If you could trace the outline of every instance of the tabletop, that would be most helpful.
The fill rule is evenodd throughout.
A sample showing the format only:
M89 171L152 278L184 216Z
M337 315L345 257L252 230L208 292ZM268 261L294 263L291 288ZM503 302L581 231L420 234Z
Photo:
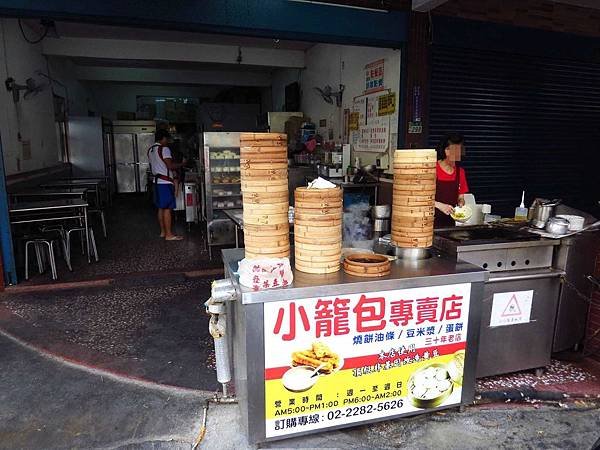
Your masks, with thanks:
M83 197L88 190L88 188L72 188L70 189L31 189L15 192L10 194L10 196L15 197L42 197L40 196L49 197L72 196L76 196Z
M33 212L47 211L51 210L66 209L87 207L88 203L85 201L77 199L56 199L54 200L27 202L22 202L15 205L11 206L9 211L10 213Z
M97 188L100 184L104 183L104 180L98 179L91 179L87 180L77 179L72 179L68 180L59 180L46 183L40 185L40 187L44 189L49 188L54 188L76 186L92 186Z
M231 210L223 210L223 213L235 223L239 228L243 229L243 209L233 209Z

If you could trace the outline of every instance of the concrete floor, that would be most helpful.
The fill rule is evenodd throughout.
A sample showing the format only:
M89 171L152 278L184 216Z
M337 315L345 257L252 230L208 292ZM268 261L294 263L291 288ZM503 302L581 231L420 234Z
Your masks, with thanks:
M203 404L209 393L199 391L195 393L139 385L110 378L43 357L0 335L0 449L189 449L200 428ZM600 436L600 411L587 402L562 407L537 405L470 407L463 413L454 411L387 422L266 444L260 448L307 448L372 449L400 448L423 449L479 449L502 448L589 449ZM251 449L238 425L239 417L236 405L212 405L209 410L207 435L200 448L207 449Z

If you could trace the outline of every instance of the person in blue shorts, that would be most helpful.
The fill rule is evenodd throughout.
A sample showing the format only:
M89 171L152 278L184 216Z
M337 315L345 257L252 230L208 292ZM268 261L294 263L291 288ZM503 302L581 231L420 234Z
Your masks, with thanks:
M158 220L160 227L160 236L168 241L175 241L182 240L183 236L177 236L172 233L172 210L176 208L176 203L175 190L173 176L174 171L184 166L186 162L185 159L180 163L174 163L171 151L167 145L170 138L168 131L160 128L155 135L155 142L148 150L148 158L153 176L154 180L154 198L155 204L158 209Z

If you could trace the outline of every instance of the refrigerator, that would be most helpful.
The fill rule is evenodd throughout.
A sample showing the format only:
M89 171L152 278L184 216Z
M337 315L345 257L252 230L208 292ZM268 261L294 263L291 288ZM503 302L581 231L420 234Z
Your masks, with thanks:
M114 160L115 164L116 184L117 192L124 193L146 192L148 188L148 178L149 165L147 151L155 143L155 134L156 126L154 121L113 121Z
M69 159L72 169L72 175L76 177L112 176L114 172L111 132L111 122L107 119L99 117L77 116L73 116L68 118L68 145Z

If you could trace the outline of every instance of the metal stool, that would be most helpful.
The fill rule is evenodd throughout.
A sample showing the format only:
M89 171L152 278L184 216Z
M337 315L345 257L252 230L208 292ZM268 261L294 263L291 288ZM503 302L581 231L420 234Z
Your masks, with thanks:
M100 216L103 231L103 235L106 239L107 237L107 230L105 217L104 210L99 208L91 208L93 209L88 209L88 213L93 214L99 214Z
M82 248L82 254L85 254L86 245L85 244L85 228L83 227L69 229L66 233L66 237L67 249L70 261L71 239L71 233L76 232L80 233L81 244ZM94 257L96 262L98 262L99 258L96 245L93 229L89 226L90 248L91 252Z
M54 225L41 227L40 230L41 233L56 233L61 242L63 257L68 268L71 272L73 271L67 246L67 236L65 230L63 226L59 224L60 225Z
M56 243L56 240L44 239L35 239L26 241L25 248L25 279L29 280L29 246L34 245L38 264L38 268L40 275L45 270L41 248L46 245L48 249L48 255L53 279L57 281L57 272L54 251L54 247Z

